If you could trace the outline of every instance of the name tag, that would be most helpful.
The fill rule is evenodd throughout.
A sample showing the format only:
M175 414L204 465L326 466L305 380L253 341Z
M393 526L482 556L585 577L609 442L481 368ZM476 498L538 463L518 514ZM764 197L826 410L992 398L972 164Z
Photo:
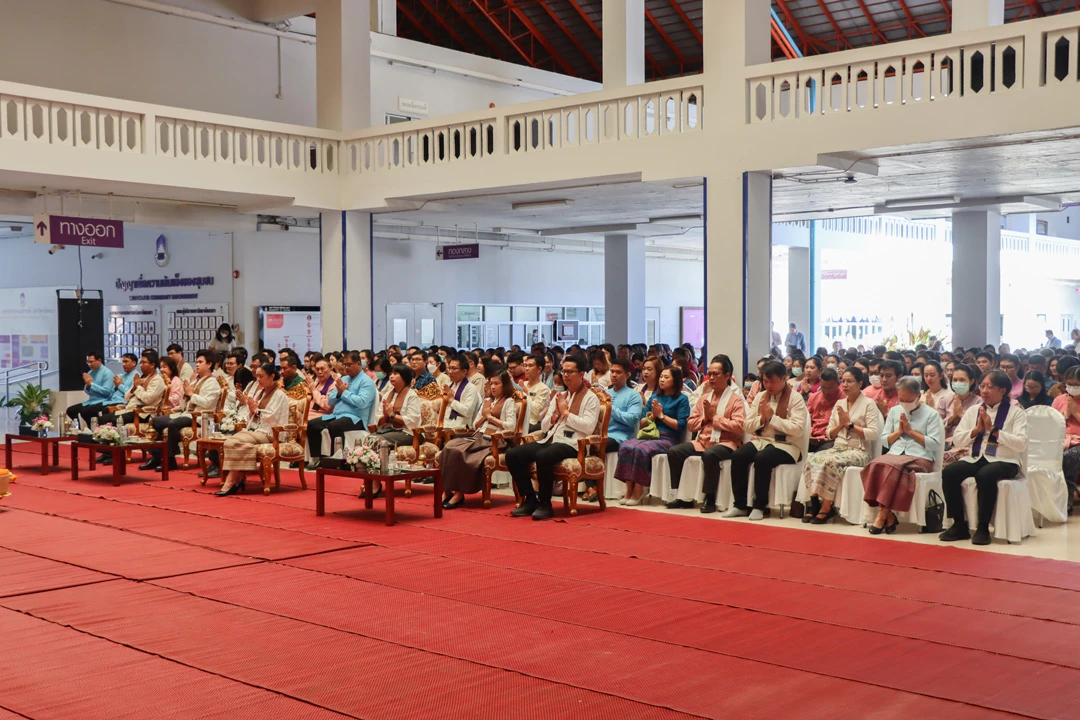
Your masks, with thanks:
M990 457L996 457L997 450L998 446L996 443L987 443L987 444L984 450L984 455Z
M574 431L572 430L563 430L562 432L564 437L567 438L573 438L574 436Z

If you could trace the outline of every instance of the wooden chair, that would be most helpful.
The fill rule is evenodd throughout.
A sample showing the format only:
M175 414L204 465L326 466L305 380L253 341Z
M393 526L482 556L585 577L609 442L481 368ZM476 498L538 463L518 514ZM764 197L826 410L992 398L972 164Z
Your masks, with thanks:
M213 418L215 423L220 423L224 415L223 409L228 396L228 382L220 376L215 376L221 390L217 406L213 412L191 412L192 423L190 428L184 428L181 432L181 443L184 460L183 469L189 469L190 447L199 433L199 422L202 414L208 414Z
M513 431L504 431L492 434L492 453L485 461L485 481L483 493L484 508L490 508L491 504L490 500L493 474L500 471L509 472L508 468L505 463L505 454L500 454L499 443L504 440L510 448L520 444L525 424L529 415L528 402L528 397L520 391L516 391L511 399L517 406L517 424Z
M608 428L611 412L611 398L603 388L590 388L600 401L600 410L593 433L589 436L578 440L578 457L564 460L555 468L554 474L556 481L561 481L563 486L563 502L569 509L569 515L573 516L577 515L577 505L578 483L582 480L592 480L597 483L598 497L601 510L606 509L604 494L606 450ZM535 442L541 436L537 434L523 437L522 442ZM520 507L522 499L515 483L514 488L516 506ZM536 481L535 464L532 469L534 485ZM588 453L590 448L595 448L595 454Z
M421 421L419 426L413 430L413 441L411 446L399 447L397 451L397 459L409 462L417 462L426 466L431 465L441 446L445 429L443 425L448 404L443 396L440 385L432 383L417 391L421 404Z
M272 442L256 446L256 455L260 462L260 474L262 479L264 495L270 493L271 477L275 487L280 487L280 462L298 462L299 477L303 489L307 489L306 479L304 473L304 449L307 438L307 426L311 400L310 392L305 392L298 398L289 398L290 419L286 425L272 427Z

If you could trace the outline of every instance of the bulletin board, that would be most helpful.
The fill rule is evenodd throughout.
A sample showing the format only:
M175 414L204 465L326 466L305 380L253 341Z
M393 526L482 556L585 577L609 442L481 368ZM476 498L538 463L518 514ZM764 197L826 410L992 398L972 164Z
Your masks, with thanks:
M229 318L229 303L208 303L204 304L167 304L162 307L167 333L165 347L174 343L181 345L184 350L183 354L186 362L194 364L197 352L202 349L206 349L214 338L218 327L225 322L231 322Z
M143 350L152 348L161 352L160 338L161 326L161 305L114 305L108 307L108 316L106 321L105 352L108 361L118 363L123 355L129 353L139 356Z
M261 306L259 310L259 336L261 348L267 348L277 352L286 347L291 348L302 357L306 352L313 351L322 352L321 327L321 315L320 308L316 306Z

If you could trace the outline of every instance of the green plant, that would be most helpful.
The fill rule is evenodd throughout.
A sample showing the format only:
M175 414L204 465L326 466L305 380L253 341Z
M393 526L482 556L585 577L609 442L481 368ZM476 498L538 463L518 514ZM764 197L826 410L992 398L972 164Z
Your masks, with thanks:
M50 390L38 385L27 384L22 389L20 393L10 400L4 399L0 401L0 407L19 407L20 424L29 425L33 419L42 414L48 415L51 411L50 398L51 394Z
M917 345L921 344L930 345L930 336L936 336L944 346L947 339L943 333L933 331L924 327L920 327L917 331L906 331L902 334L906 336L904 342L896 333L883 339L882 344L886 346L889 350L912 349Z

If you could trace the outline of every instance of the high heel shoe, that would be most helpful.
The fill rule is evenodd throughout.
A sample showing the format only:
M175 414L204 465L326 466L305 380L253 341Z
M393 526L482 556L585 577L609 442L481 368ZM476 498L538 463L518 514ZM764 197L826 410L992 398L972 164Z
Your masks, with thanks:
M817 496L813 496L804 511L804 514L801 520L804 523L812 523L820 510L821 504L821 499Z
M897 530L899 523L898 517L893 513L891 514L893 521L891 524L886 524L883 529L886 534L893 534Z
M811 521L812 524L817 524L819 525L828 523L831 520L837 516L837 509L833 505L824 517L820 517L820 512L814 515Z
M215 493L215 496L221 497L233 495L244 490L245 480L235 484L226 490L221 490Z

